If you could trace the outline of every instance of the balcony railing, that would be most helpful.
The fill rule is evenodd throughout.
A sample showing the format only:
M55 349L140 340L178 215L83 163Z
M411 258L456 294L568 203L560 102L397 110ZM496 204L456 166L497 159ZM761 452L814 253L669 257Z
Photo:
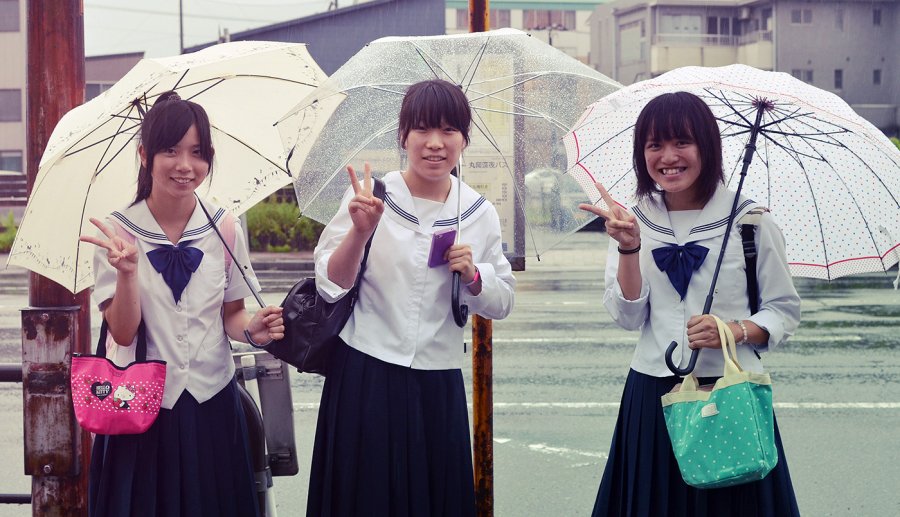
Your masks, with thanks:
M653 45L659 45L702 46L734 46L751 44L763 41L772 42L772 30L756 31L741 36L729 35L705 34L658 34L653 37Z

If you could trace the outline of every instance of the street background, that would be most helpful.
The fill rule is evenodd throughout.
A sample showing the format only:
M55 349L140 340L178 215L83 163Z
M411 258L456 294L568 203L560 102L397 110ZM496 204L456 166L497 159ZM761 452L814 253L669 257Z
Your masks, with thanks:
M577 516L590 514L610 443L623 383L638 334L618 329L601 305L607 235L586 232L575 234L537 261L529 258L525 272L518 273L516 309L508 319L494 322L494 413L495 513L499 516ZM764 356L764 362L773 379L776 413L802 515L815 516L900 516L900 496L897 481L900 476L900 368L897 324L900 313L900 292L893 289L894 272L843 278L831 283L795 278L803 300L803 323L788 345ZM322 378L305 374L292 374L292 389L300 473L296 476L274 478L279 515L304 515L311 450ZM30 493L31 479L22 474L22 384L1 384L0 397L0 493ZM17 362L21 359L20 309L27 305L27 279L24 270L0 270L0 362ZM309 267L309 255L254 254L253 260L266 290L266 302L278 304L289 286ZM31 515L30 507L2 505L0 517ZM471 387L471 370L464 368L467 384ZM96 337L97 312L92 317Z

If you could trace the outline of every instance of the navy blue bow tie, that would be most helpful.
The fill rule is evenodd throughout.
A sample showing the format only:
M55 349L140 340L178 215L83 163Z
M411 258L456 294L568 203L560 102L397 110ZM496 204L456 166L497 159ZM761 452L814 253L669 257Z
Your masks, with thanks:
M178 246L164 245L159 248L147 252L147 257L157 272L161 273L162 277L171 290L177 304L180 300L181 296L192 275L198 268L203 257L203 252L195 247L190 247L181 242Z
M652 250L654 260L659 269L667 274L670 281L683 301L693 272L699 269L708 254L708 248L698 245L694 242L690 242L682 246L672 244Z

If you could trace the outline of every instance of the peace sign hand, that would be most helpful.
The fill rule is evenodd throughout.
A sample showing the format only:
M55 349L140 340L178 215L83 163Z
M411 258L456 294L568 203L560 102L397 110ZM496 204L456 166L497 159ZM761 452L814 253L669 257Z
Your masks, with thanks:
M602 199L609 208L605 210L597 206L589 204L580 204L578 208L592 213L604 219L607 233L610 237L618 242L621 249L632 249L640 245L640 231L635 217L615 201L600 182L596 182L595 185Z
M116 269L121 273L130 276L136 274L137 270L137 249L135 245L127 242L117 235L115 231L100 221L94 218L90 218L90 222L100 230L108 239L102 239L97 237L86 235L80 236L79 241L86 242L101 247L107 250L107 259L110 265Z
M361 186L354 169L350 164L346 167L355 196L350 201L348 209L355 229L367 236L375 230L384 210L383 201L373 195L373 184L370 163L364 162L364 182Z

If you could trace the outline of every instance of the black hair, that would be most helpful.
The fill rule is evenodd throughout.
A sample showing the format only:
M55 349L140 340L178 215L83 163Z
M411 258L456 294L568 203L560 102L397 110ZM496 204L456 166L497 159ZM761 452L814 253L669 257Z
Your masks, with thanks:
M182 100L174 91L168 91L161 94L144 117L140 129L140 143L143 147L147 165L140 164L136 196L133 205L150 196L152 189L152 175L153 161L156 154L177 144L192 126L196 127L200 148L200 155L205 162L209 164L208 174L212 174L212 164L214 152L212 145L209 118L203 107L191 101Z
M468 99L460 86L444 80L434 79L413 84L408 89L402 101L399 117L398 140L401 147L405 147L406 142L409 132L419 127L437 128L447 124L461 132L467 145L469 141L469 130L471 122L471 110Z
M722 151L720 131L715 117L706 103L696 95L686 92L674 92L660 95L651 100L643 109L638 117L634 130L633 163L637 179L637 197L642 198L663 192L649 175L644 154L644 150L648 140L662 141L674 139L689 139L697 144L701 165L701 170L697 182L697 193L704 204L711 199L719 184L724 184L724 177L722 169Z

